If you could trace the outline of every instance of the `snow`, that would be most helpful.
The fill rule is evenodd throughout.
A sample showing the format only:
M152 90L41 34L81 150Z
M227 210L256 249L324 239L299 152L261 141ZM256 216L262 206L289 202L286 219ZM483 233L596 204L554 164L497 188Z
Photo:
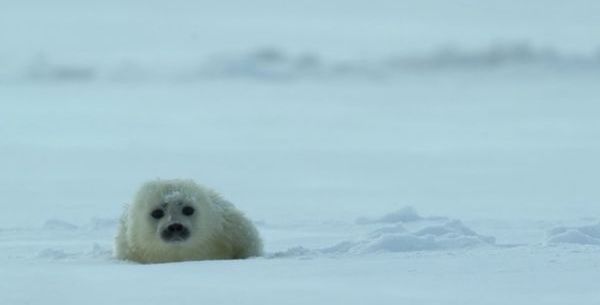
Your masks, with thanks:
M419 251L448 250L467 248L474 248L480 246L495 246L495 241L494 237L480 235L466 226L459 220L454 220L443 217L432 217L428 219L420 217L412 207L407 207L397 212L389 213L380 219L396 219L394 224L374 225L362 226L352 229L355 235L353 239L339 242L334 245L316 249L309 249L302 247L295 247L268 255L272 257L317 256L321 255L330 256L360 255L378 253L413 252ZM406 220L397 219L403 212L412 216Z
M179 82L202 81L220 79L246 79L281 82L309 80L327 81L343 79L390 80L417 73L433 73L443 71L459 71L468 72L484 70L509 71L516 69L522 71L539 71L550 74L563 73L586 73L597 74L600 67L600 57L597 53L573 54L550 47L541 48L527 43L504 43L490 45L483 48L468 50L450 46L437 47L423 54L391 54L379 57L339 58L330 58L315 52L306 52L296 53L273 47L262 48L239 54L222 54L206 56L202 58L186 59L173 63L166 63L159 60L148 62L133 59L117 60L101 64L69 62L69 59L58 61L43 55L36 56L4 75L0 79L9 82L66 82L70 81L83 82L99 81L106 82L135 82L159 81Z
M358 224L386 223L390 223L407 222L422 220L423 219L416 211L413 207L408 206L401 209L395 212L389 213L381 217L374 219L370 219L362 217L357 219L356 222Z
M534 297L540 304L593 303L599 300L596 285L600 268L597 258L600 253L600 247L587 245L547 246L538 241L519 246L498 244L472 231L459 220L433 220L365 225L357 224L352 221L301 225L258 225L269 249L265 257L238 261L209 261L143 265L119 261L112 258L112 239L116 226L95 227L93 220L77 229L67 226L1 230L3 279L0 283L3 302L10 304L67 304L125 302L133 304L158 304L175 300L184 304L195 304L200 300L215 304L235 302L246 304L269 303L295 304L344 302L350 304L361 304L370 300L385 304L404 302L418 304L528 304ZM342 240L362 235L358 242L349 243ZM464 244L460 239L472 237L477 242ZM429 244L426 239L418 240L419 236L429 236ZM289 248L288 244L307 245ZM370 226L383 226L379 231Z
M0 12L0 169L0 189L3 211L0 215L0 304L294 304L591 304L600 303L600 189L598 185L600 141L599 43L593 39L600 25L598 1L562 1L530 0L517 3L502 1L314 1L188 1L90 1L59 0L50 2L18 1L4 3ZM113 259L113 242L120 214L143 182L158 178L190 178L217 190L254 220L264 240L266 256L242 261L211 261L142 265Z
M600 223L593 225L588 225L576 227L558 227L551 229L548 233L548 238L547 243L564 243L581 244L600 245Z

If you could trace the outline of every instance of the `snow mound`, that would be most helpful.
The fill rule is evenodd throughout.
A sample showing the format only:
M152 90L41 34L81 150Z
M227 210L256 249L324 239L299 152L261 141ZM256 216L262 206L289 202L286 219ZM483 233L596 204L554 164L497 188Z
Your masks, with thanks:
M31 67L27 73L27 78L36 81L43 81L47 80L75 82L86 81L90 81L96 78L96 73L94 68L74 65L54 65L43 63Z
M48 248L39 252L37 255L38 258L53 260L59 260L66 259L74 257L74 254L70 253L68 253L62 249Z
M373 219L363 217L356 219L356 224L364 224L387 223L410 222L424 219L416 212L416 210L412 207L406 207L399 210L385 215L379 218Z
M389 213L381 217L372 219L360 218L355 222L358 230L366 230L356 238L343 240L328 247L317 249L311 249L300 246L294 247L284 251L266 256L270 258L297 257L309 257L323 255L362 255L380 253L400 253L404 252L452 250L495 245L495 237L482 235L471 229L459 220L455 220L442 217L421 217L411 206L395 212Z
M311 250L307 248L299 246L297 247L290 248L284 251L277 252L270 254L268 254L264 257L269 258L277 258L298 257L307 257L313 255L317 255L319 254L319 250Z
M90 229L95 231L98 230L116 230L117 226L118 226L119 220L114 218L92 218L91 221L90 225Z
M42 229L50 231L92 231L115 230L118 226L119 220L115 218L91 218L89 223L81 226L62 220L58 219L49 219L43 224Z
M599 224L576 227L558 227L551 229L548 233L548 237L546 242L549 244L559 244L564 243L571 244L594 245L600 245L600 222Z
M45 230L56 230L73 231L78 229L80 228L76 225L72 224L68 222L56 219L49 219L44 223L43 228Z
M72 251L65 249L55 247L47 248L43 249L37 253L37 258L49 260L66 260L87 258L90 259L101 259L103 260L112 258L112 250L110 246L102 245L94 243L91 248L92 249L84 250Z
M402 252L444 250L456 249L495 244L495 238L478 234L466 226L459 220L448 220L443 223L428 225L415 231L410 230L401 225L397 225L380 228L368 233L366 237L357 241L346 241L338 244L330 248L324 249L323 252L336 254L347 253L354 253L359 254L389 252Z
M109 246L103 246L97 243L94 243L91 249L85 255L89 257L96 258L104 258L108 259L108 258L112 257L112 248Z
M220 79L249 79L269 81L283 81L306 80L320 81L331 79L358 79L371 80L392 79L398 76L414 75L415 72L435 73L453 71L488 71L505 70L555 72L596 72L600 64L600 57L596 54L571 54L558 48L548 47L543 48L525 43L513 42L514 43L494 44L483 48L473 49L457 46L437 47L425 52L409 54L402 53L372 58L359 57L342 59L326 57L317 51L298 53L294 53L278 47L267 47L248 50L244 52L229 52L214 54L203 59L189 58L174 60L166 58L158 61L149 61L138 58L124 58L108 60L101 58L91 59L85 63L56 60L44 54L37 54L12 72L1 71L0 78L38 82L73 82L114 81L120 82L157 80L176 81L196 81Z

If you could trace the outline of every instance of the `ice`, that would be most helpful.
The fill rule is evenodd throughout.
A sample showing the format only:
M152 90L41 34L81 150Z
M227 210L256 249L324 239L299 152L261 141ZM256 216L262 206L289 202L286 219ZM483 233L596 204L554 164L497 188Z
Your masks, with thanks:
M56 64L49 62L45 57L40 57L33 60L29 67L27 69L25 74L27 79L34 81L89 81L96 78L96 74L93 68L89 67L66 64Z
M385 219L388 221L360 222L351 231L360 233L350 239L339 242L331 246L314 249L310 249L304 246L297 246L268 255L273 258L286 257L313 257L321 255L330 256L360 256L372 254L427 251L447 251L484 246L495 246L495 237L478 234L466 226L460 220L452 220L442 217L423 218L419 216L413 207L405 207L397 212L389 213L377 220ZM398 215L411 215L411 217L398 217ZM366 232L359 232L366 229ZM392 219L392 224L388 223Z
M474 232L457 220L445 221L438 224L429 224L417 231L411 232L400 226L384 227L368 233L367 238L358 241L344 242L326 250L324 252L339 253L343 252L352 253L361 253L402 252L436 250L447 250L488 245L494 245L494 237L480 235Z
M272 82L309 81L335 81L353 79L367 81L397 80L414 74L461 73L481 72L494 74L509 71L525 73L563 74L597 74L600 63L600 57L594 52L583 54L572 54L550 47L542 48L523 43L508 43L472 50L466 50L460 47L440 47L420 53L391 55L385 57L336 59L327 58L317 51L300 53L288 52L284 49L275 47L257 49L245 54L212 54L203 59L186 59L190 61L170 63L150 62L135 58L117 59L112 62L95 64L53 60L50 56L36 55L25 64L0 78L5 81L46 82L89 82L93 81L137 83L144 82L166 82L177 83L200 82L220 80L250 80Z
M37 256L38 258L54 260L65 259L73 257L73 254L66 253L66 252L60 249L58 249L48 248L41 251Z
M582 226L576 227L557 227L550 230L547 238L546 243L551 244L570 244L593 245L600 245L600 222L599 224Z
M91 249L85 255L93 258L107 260L105 259L110 259L114 256L113 253L112 247L103 246L98 243L94 243Z
M110 0L100 1L4 1L0 10L0 194L0 304L259 304L380 304L451 305L600 304L599 280L600 268L600 187L599 54L600 2L591 0L461 1L334 0L278 1ZM265 244L265 257L247 260L190 262L144 265L115 260L112 251L119 216L142 182L162 178L193 179L220 192L256 222Z
M599 252L591 249L540 247L535 243L513 247L497 247L492 238L477 233L462 222L441 217L423 217L409 222L361 224L340 220L318 224L266 225L260 228L268 253L262 258L239 261L212 261L149 265L116 261L112 256L112 230L92 231L85 226L69 231L41 228L22 231L0 230L0 246L2 250L3 276L12 276L12 282L3 281L0 288L6 289L1 300L13 303L37 300L70 304L116 302L126 297L134 304L152 304L166 301L180 294L161 288L170 287L188 291L180 301L193 303L199 298L215 301L234 298L229 294L244 295L243 301L253 303L276 299L279 303L296 304L308 301L319 304L344 300L349 304L358 304L368 299L366 293L379 292L378 302L391 305L400 300L426 304L479 304L483 301L489 304L503 304L508 298L514 304L529 304L532 294L558 302L567 302L574 298L594 301L598 299L593 283L598 271L592 262ZM311 246L311 242L322 237L332 246L321 247ZM289 242L296 245L282 251L271 251ZM305 246L294 236L311 236ZM132 287L145 287L144 293L130 291ZM582 226L583 230L593 235L594 229ZM513 228L512 236L519 234L519 228ZM433 284L438 286L434 294L430 291ZM37 237L50 236L53 241ZM76 280L77 290L70 288ZM550 290L558 284L560 291ZM313 293L298 292L298 288ZM31 285L44 283L40 288Z
M47 230L65 230L70 231L77 230L78 226L65 221L60 220L56 219L50 219L44 223L43 228Z
M363 217L357 219L356 222L358 224L386 223L408 222L421 220L423 218L417 214L416 210L412 207L405 207L400 210L385 215L380 218L376 219L370 219Z
M90 229L93 230L112 230L112 231L116 230L117 226L119 222L118 218L92 218L90 222Z

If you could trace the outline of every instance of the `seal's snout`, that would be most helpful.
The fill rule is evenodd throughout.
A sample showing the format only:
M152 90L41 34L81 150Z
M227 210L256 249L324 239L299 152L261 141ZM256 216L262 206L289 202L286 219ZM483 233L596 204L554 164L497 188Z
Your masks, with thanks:
M190 233L189 229L185 226L180 223L173 223L169 225L168 225L166 229L164 229L161 233L161 237L164 241L169 242L175 242L184 241L189 237Z
M180 232L184 230L183 224L175 223L168 226L167 230L171 232Z

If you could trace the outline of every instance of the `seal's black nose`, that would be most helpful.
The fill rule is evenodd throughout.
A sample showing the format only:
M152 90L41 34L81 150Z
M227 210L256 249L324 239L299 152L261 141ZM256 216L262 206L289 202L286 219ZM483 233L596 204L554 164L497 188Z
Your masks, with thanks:
M168 231L173 232L179 232L183 231L184 228L183 225L178 223L176 223L169 225L167 228Z
M178 242L186 240L190 235L190 231L187 227L180 223L172 223L162 230L160 234L162 239L167 242Z

